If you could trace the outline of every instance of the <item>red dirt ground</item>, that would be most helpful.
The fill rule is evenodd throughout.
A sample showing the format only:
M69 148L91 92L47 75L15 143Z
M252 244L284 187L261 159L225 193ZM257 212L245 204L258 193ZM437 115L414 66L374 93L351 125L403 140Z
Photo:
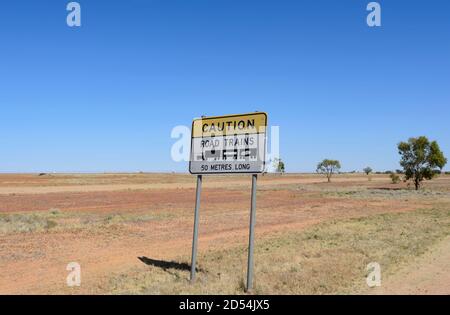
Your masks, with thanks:
M0 213L12 213L34 211L46 211L54 207L64 212L99 214L150 213L163 216L161 219L117 225L101 228L6 234L0 237L0 293L6 294L47 293L71 293L64 283L67 275L66 266L69 262L75 261L81 263L83 285L72 293L102 293L99 285L112 274L142 264L136 257L142 256L167 260L179 255L190 255L192 234L195 178L184 175L145 174L141 175L101 175L97 178L93 175L87 175L88 179L78 175L53 176L44 178L33 175L0 175ZM257 204L257 239L274 233L301 229L307 226L330 219L364 216L379 213L406 211L428 206L416 201L400 200L356 199L328 196L324 197L316 187L370 186L375 187L389 184L386 177L376 177L371 183L361 176L336 178L334 185L320 184L324 179L316 176L300 175L275 177L267 176L260 179ZM250 198L249 178L240 177L235 180L223 177L213 177L207 179L202 193L199 250L204 251L213 248L224 248L247 242ZM115 184L102 183L109 180ZM69 190L58 190L65 187Z

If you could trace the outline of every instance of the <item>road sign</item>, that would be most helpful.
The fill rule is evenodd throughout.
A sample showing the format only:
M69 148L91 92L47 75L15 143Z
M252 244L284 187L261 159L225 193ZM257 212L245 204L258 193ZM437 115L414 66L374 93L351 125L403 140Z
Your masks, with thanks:
M253 286L253 261L254 235L256 216L256 195L257 173L264 172L265 160L267 117L265 113L254 112L250 114L210 117L203 117L193 121L192 129L191 150L189 169L190 173L197 174L197 181L192 248L191 273L190 278L193 283L196 277L196 266L198 235L200 200L202 181L202 174L232 173L252 173L252 185L250 218L248 260L247 281L246 292L251 291Z
M266 135L267 123L267 117L266 113L258 112L248 114L210 117L204 117L194 120L192 126L191 152L190 159L189 170L191 174L209 174L232 173L263 173L265 165Z

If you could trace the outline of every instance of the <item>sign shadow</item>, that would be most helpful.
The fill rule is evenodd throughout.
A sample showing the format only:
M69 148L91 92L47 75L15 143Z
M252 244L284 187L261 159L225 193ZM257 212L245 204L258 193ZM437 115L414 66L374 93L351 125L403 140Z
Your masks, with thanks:
M170 261L158 260L142 256L143 257L138 257L139 260L145 264L151 266L157 267L162 269L165 271L168 269L172 269L184 271L190 271L191 269L191 265L187 263L181 263L173 261ZM204 271L200 268L196 268L196 271L200 272Z

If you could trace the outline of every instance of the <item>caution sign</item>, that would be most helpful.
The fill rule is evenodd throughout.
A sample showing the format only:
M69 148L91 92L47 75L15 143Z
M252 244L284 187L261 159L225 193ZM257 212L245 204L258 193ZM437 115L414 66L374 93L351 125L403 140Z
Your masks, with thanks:
M192 130L191 151L189 169L191 174L244 173L260 173L264 171L265 163L267 117L266 113L257 112L248 114L211 117L204 117L194 120L192 126Z

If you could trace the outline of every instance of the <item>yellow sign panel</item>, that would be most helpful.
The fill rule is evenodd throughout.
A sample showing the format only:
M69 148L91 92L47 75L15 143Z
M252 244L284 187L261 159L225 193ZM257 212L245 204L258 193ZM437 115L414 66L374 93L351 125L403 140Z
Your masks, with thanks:
M200 118L193 121L192 137L201 137L222 136L229 135L250 134L265 133L267 125L267 114L262 112L253 113L238 115L207 117Z

